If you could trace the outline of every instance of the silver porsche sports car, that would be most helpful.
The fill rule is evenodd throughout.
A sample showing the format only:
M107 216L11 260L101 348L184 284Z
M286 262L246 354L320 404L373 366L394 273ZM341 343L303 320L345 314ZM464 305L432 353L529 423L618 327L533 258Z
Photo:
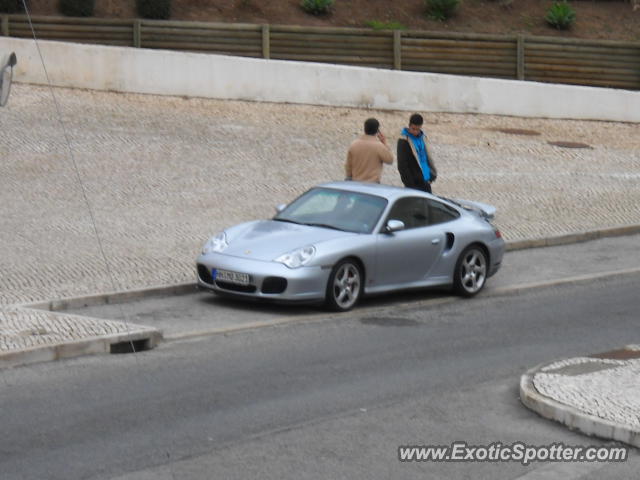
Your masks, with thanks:
M498 229L490 223L495 214L495 207L475 202L447 199L415 190L376 184L346 181L323 184L311 189L287 205L277 207L278 212L272 219L252 221L228 228L207 241L197 261L198 287L215 292L239 296L286 301L324 301L332 310L348 311L365 295L402 289L448 285L461 296L473 296L483 288L488 278L497 272L501 265L505 244Z

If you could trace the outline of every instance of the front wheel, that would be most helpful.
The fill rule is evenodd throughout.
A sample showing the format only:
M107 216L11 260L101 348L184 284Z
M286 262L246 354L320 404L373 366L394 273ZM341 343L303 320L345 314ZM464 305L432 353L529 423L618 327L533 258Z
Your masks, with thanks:
M465 297L471 297L477 294L484 287L487 276L487 256L483 249L475 244L466 248L460 256L457 261L454 274L454 281L453 286L456 293Z
M363 278L360 267L355 261L347 259L340 262L334 266L328 280L326 295L326 304L329 309L336 311L347 311L354 307L358 301L361 295L363 286Z

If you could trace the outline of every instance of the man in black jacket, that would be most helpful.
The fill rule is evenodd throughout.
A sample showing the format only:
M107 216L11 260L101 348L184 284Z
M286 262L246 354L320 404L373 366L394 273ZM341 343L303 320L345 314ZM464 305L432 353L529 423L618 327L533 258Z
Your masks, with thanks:
M397 151L398 169L403 183L405 187L425 191L431 193L431 183L435 181L437 177L437 172L431 151L428 146L426 137L422 129L423 117L418 113L411 115L409 122L409 126L404 128L400 137L397 143Z

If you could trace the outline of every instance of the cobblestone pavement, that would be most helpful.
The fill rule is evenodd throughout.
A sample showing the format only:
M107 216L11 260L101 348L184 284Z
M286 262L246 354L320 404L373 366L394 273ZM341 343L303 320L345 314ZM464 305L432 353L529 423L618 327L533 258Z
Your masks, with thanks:
M544 417L563 423L571 429L580 431L586 434L619 441L640 448L640 387L637 382L640 371L640 345L628 345L620 349L584 357L571 358L535 367L522 376L520 384L520 398L524 404Z
M563 404L573 406L582 412L622 425L628 426L634 430L640 432L640 403L638 383L640 372L640 359L620 360L580 357L561 361L545 366L535 375L533 382L538 392ZM571 367L576 367L572 372ZM584 367L589 367L591 371Z
M134 332L138 334L145 330L151 333L154 329L128 324L123 322L60 314L54 314L49 312L20 309L12 309L5 307L0 312L0 352L13 352L28 349L32 349L49 345L53 345L106 336L116 336Z
M377 117L392 144L411 113L109 93L55 88L74 155L69 153L49 88L16 84L8 106L0 110L0 269L0 345L12 345L12 335L5 333L8 308L17 304L56 298L190 281L194 280L194 260L205 239L229 224L272 215L274 205L288 201L315 183L343 178L344 155L350 142L360 133L363 121L371 115ZM498 206L497 222L507 240L534 239L613 226L640 224L640 125L623 123L529 119L482 115L425 114L425 129L430 136L440 174L434 193L477 200ZM384 170L383 183L401 185L395 165ZM563 148L549 144L555 141L585 143L590 148ZM92 215L101 241L97 242ZM85 190L77 179L74 161ZM109 263L102 261L101 248Z

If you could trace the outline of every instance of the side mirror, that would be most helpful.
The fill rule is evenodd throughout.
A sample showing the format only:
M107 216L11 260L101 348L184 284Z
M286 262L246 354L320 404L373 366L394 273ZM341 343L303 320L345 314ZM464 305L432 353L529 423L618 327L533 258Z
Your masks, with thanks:
M403 230L405 227L405 223L399 220L395 220L391 219L392 220L389 220L384 228L385 233L392 233L394 232Z
M11 53L7 58L3 58L0 64L0 107L4 106L7 104L11 86L13 73L13 67L17 64L17 59L15 53Z
M280 204L276 206L275 209L277 213L281 213L287 206L287 204Z

